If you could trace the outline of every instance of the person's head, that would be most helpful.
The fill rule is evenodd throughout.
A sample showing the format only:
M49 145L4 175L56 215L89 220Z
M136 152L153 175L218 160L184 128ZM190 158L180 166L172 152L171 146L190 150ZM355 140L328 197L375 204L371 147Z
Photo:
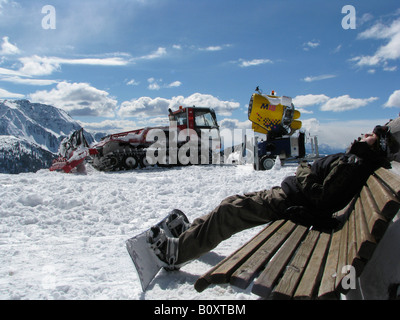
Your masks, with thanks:
M396 136L398 129L395 127L400 125L396 118L396 125L394 125L393 120L382 126L379 125L375 127L372 133L364 135L360 140L365 142L372 147L372 149L384 156L390 161L394 160L400 149L400 145L397 140Z
M375 127L371 133L363 134L358 138L358 141L363 142L365 142L371 149L372 150L381 156L386 157L387 157L388 151L388 140L390 128L386 126L381 126L379 125Z
M378 137L375 133L371 132L373 133L364 134L360 137L360 141L366 142L366 143L372 147L376 144L379 138Z
M388 159L391 161L395 161L400 162L400 117L397 118L392 120L391 120L384 126L388 128L388 133L386 138L387 142L387 149Z

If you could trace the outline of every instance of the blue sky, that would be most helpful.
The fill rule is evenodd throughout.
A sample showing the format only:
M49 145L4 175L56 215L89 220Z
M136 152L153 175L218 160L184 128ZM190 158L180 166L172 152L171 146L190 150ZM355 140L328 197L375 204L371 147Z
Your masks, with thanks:
M400 108L400 4L398 0L371 1L267 0L85 0L54 1L0 0L0 99L16 99L25 98L35 102L47 103L65 109L87 129L116 132L151 125L166 123L168 106L174 108L180 105L194 105L215 107L220 125L227 128L251 128L247 119L248 102L257 85L266 93L275 90L278 94L292 97L302 115L303 127L319 137L320 142L342 148L362 132L370 131L373 126L398 116ZM342 10L347 4L355 8L356 29L343 29L342 21L350 12ZM51 5L56 12L48 11L46 5ZM53 21L55 29L48 28Z

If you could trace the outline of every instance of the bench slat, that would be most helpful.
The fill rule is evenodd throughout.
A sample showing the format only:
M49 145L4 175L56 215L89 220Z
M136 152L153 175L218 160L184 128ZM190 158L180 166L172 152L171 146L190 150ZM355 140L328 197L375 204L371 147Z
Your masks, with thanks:
M216 284L221 283L228 283L231 276L237 268L255 252L261 245L267 241L270 237L285 221L284 220L276 221L262 232L262 233L255 237L248 243L239 251L232 255L222 264L212 272L210 276L212 283Z
M391 171L384 168L379 168L379 169L375 171L375 175L379 177L399 198L400 196L400 182L399 175Z
M307 230L305 226L298 225L295 230L290 236L287 240L282 246L254 283L252 290L252 292L260 296L265 297L269 297L274 285L277 283L277 280L286 265L302 239Z
M367 182L375 201L377 204L380 213L386 218L387 218L390 222L398 211L400 207L400 203L390 191L382 185L378 179L374 176L370 176Z
M353 214L349 217L348 226L348 243L347 262L346 264L354 267L356 272L356 275L360 275L364 268L365 263L364 262L361 258L358 252L357 234L356 219L357 212L355 208Z
M318 299L331 299L336 298L335 287L335 280L338 261L340 242L341 234L343 230L343 229L333 233L326 264L323 273L323 275L318 293Z
M320 232L311 229L308 233L306 238L299 248L289 265L286 268L286 270L282 278L273 292L274 299L290 299L293 295L302 276L306 266L309 261L315 246L319 238Z
M294 295L294 299L312 299L314 295L315 290L321 279L323 269L329 244L330 243L331 235L327 233L321 233L318 242L302 278Z
M369 231L365 215L365 211L360 197L356 202L355 211L356 238L358 256L365 259L370 259L376 247L376 242L374 238Z
M196 291L201 292L205 290L210 284L226 283L229 282L229 276L236 270L241 263L255 252L286 220L278 220L267 226L247 243L229 256L224 259L202 276L196 281L195 286ZM228 276L224 277L225 272Z
M257 274L257 273L271 258L279 248L282 244L289 236L296 226L293 222L287 221L282 227L275 232L273 236L268 239L255 253L232 274L230 281L231 284L240 288L244 289L248 287L248 286Z
M347 265L347 261L348 257L347 258L348 250L348 242L349 226L348 219L342 229L339 248L338 262L336 272L335 286L335 290L340 290L342 279L346 276L342 272L344 266Z
M366 185L361 192L361 201L365 214L369 231L374 237L377 240L382 238L388 226L388 220L379 213L379 209L375 201L372 196L370 189Z

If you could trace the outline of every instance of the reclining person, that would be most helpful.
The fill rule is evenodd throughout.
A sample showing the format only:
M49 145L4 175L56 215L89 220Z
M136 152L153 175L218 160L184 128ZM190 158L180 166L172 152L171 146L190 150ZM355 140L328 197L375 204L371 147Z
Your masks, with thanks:
M175 238L167 237L161 229L153 228L149 239L151 243L157 244L156 252L161 261L166 262L166 269L172 270L178 268L185 263L197 258L215 248L220 242L229 238L235 233L279 219L290 219L294 221L310 225L334 228L338 223L331 215L345 207L356 194L360 191L370 175L380 167L390 168L390 162L399 148L398 144L391 133L390 123L386 126L376 126L372 133L364 135L357 140L353 142L346 153L333 154L317 160L311 166L306 162L301 162L297 169L296 175L285 178L280 187L275 187L271 189L240 195L231 196L223 200L220 205L208 214L194 220L188 229Z

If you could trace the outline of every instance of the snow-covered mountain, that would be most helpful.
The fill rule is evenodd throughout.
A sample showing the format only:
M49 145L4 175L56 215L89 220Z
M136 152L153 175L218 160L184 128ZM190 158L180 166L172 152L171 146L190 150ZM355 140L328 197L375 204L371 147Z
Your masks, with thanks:
M43 168L48 168L50 167L55 156L54 154L46 150L35 144L27 142L26 140L11 136L0 136L0 173L10 173L35 172Z
M32 103L27 100L17 100L13 101L5 100L0 102L0 173L7 173L34 172L42 168L49 167L58 150L61 140L72 132L82 127L64 111L53 106L36 103ZM89 143L93 142L92 135L86 135Z
M324 143L318 145L318 151L320 155L327 155L332 154L345 152L347 150L344 148L336 148ZM308 154L312 153L312 150L310 144L306 145L306 153Z

